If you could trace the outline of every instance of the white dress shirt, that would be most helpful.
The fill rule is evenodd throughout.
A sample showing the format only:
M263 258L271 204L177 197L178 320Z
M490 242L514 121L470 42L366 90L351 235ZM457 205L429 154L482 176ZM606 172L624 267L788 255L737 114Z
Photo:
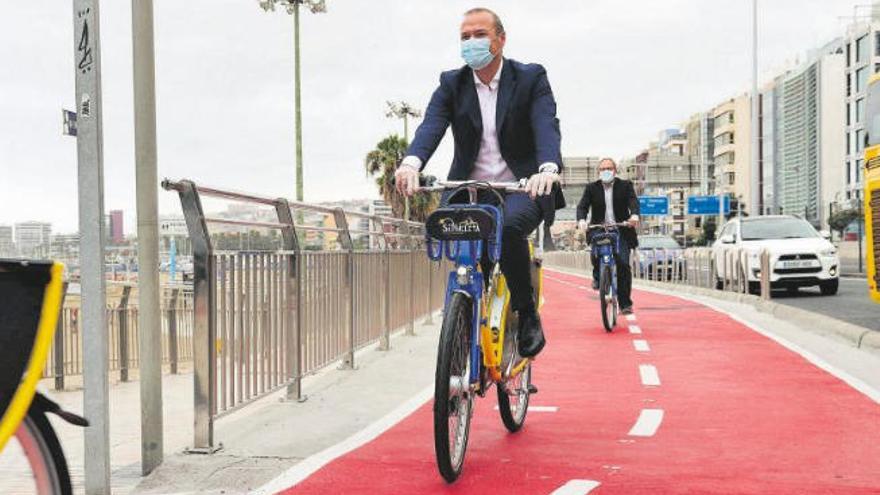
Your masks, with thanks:
M504 63L502 58L497 71L488 84L484 84L479 78L475 70L473 76L480 107L482 123L482 134L479 150L470 179L475 180L505 182L518 180L501 154L496 123L496 112L499 86ZM423 167L421 160L412 154L402 160L401 166L409 166L419 170ZM550 162L540 165L539 172L547 171L556 173L559 169L557 164Z
M617 223L615 219L613 207L613 182L608 185L603 184L605 204L605 223L610 224Z

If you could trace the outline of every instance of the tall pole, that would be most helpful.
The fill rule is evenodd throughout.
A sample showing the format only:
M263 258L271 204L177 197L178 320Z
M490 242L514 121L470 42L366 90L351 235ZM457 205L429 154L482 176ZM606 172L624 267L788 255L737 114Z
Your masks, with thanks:
M156 132L154 44L153 37L153 0L132 0L133 71L134 91L136 182L138 256L139 273L138 282L138 296L141 427L141 453L142 475L146 476L162 463L163 456L163 444L162 372L160 302L158 214L157 197L158 186Z
M83 410L91 425L84 430L85 470L85 491L87 495L102 495L110 493L108 347L108 335L105 311L106 303L106 288L104 274L105 229L103 191L103 153L101 75L99 16L99 0L73 0L74 36L75 95L78 114L77 145L81 286L81 327L83 331L83 371L84 379Z
M409 222L410 218L410 198L406 195L405 200L404 220ZM405 142L408 147L408 118L409 114L405 112L403 115L404 125L404 134Z
M301 112L301 92L300 55L300 6L301 0L294 0L293 7L295 47L295 113L296 157L296 200L302 202L303 200L303 176L302 153L302 136L301 131L302 127Z
M760 96L758 92L758 28L757 24L758 16L758 5L757 0L753 0L753 20L752 67L752 87L751 110L751 137L750 190L749 205L752 215L761 215L760 201L761 193L760 189L759 142L759 100Z

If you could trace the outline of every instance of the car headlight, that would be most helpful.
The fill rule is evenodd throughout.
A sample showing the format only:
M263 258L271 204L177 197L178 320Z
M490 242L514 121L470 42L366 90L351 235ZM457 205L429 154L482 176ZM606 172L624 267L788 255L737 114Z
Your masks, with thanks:
M827 249L821 250L817 253L821 256L827 257L834 256L837 254L837 249L832 247Z

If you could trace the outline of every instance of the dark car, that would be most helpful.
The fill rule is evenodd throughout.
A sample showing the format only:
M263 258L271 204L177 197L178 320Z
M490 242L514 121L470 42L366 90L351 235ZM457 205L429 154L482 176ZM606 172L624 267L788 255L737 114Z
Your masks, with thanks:
M671 280L676 272L680 279L684 274L685 264L683 253L683 249L676 240L671 237L662 235L644 235L639 237L639 246L637 251L640 272L643 274L643 278L663 280Z

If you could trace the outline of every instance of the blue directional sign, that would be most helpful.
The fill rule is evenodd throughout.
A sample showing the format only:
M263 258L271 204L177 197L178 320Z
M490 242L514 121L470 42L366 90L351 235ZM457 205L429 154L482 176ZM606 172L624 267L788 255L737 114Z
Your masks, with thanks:
M715 215L719 214L719 203L718 196L692 196L688 198L688 214L693 215ZM724 195L723 199L724 213L727 214L730 210L730 198Z
M661 215L669 215L669 202L668 197L662 196L639 196L640 212L642 216Z

